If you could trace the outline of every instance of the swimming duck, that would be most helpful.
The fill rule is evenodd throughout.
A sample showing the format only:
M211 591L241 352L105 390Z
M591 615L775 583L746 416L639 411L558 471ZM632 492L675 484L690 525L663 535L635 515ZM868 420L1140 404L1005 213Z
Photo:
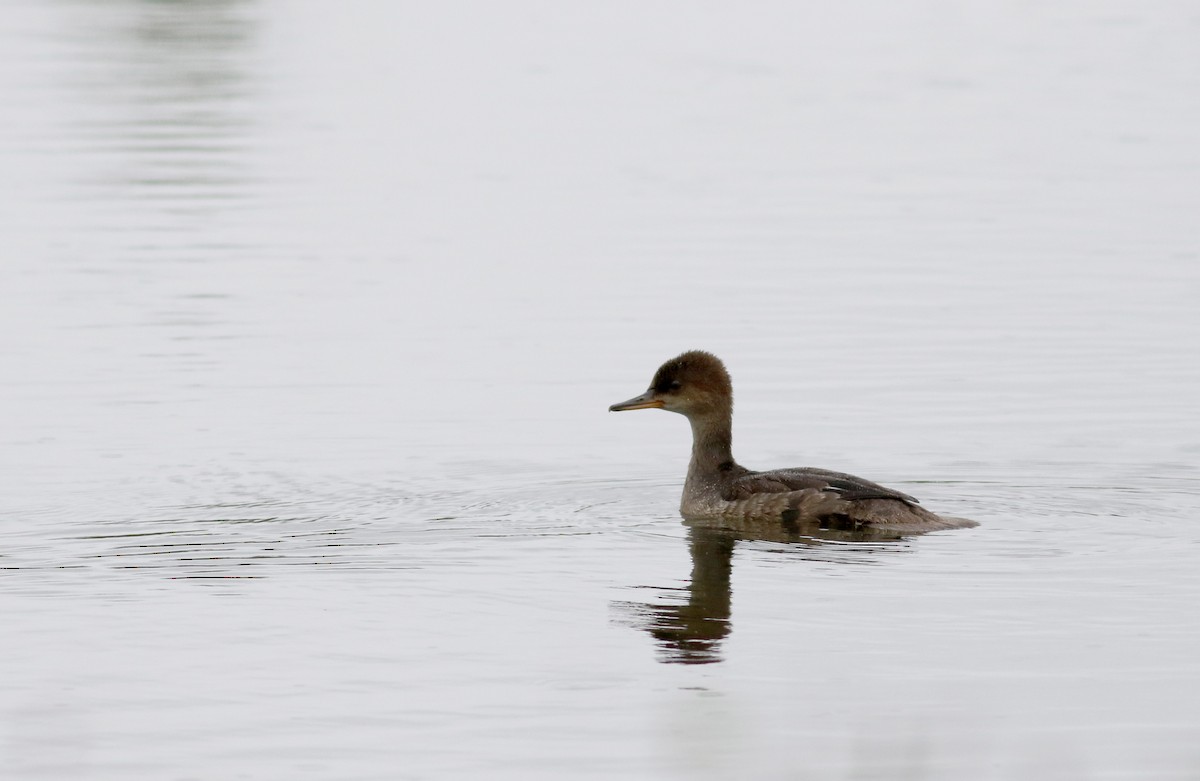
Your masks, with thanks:
M655 374L647 392L610 407L610 411L661 409L682 414L689 419L693 434L693 447L680 507L681 516L690 521L709 522L737 530L782 527L784 531L801 532L807 529L849 529L870 528L910 533L976 526L974 521L937 515L919 506L916 498L855 476L818 468L798 468L759 472L740 466L732 456L732 383L724 364L715 355L702 351L688 351L664 363Z

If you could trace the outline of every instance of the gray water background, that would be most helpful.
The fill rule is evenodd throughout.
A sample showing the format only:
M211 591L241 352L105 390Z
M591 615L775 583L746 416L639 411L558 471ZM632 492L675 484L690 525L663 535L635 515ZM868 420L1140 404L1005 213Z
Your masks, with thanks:
M0 777L21 779L396 778L1200 779L1200 11L1186 2L741 4L327 3L268 0L7 0L0 26L2 302L0 309L0 617ZM656 412L607 415L606 406L642 391L660 361L694 347L724 356L737 387L736 454L751 467L812 465L851 471L918 495L930 509L980 520L980 528L891 542L737 541L688 531L676 511L689 442L684 420Z

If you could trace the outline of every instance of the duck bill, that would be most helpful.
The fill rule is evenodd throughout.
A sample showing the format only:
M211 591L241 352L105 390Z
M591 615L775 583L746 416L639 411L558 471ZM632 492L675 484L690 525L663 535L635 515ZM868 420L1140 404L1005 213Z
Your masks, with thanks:
M656 409L664 407L664 402L660 399L655 397L653 390L649 390L641 395L620 403L615 404L610 407L608 411L624 411L644 409Z

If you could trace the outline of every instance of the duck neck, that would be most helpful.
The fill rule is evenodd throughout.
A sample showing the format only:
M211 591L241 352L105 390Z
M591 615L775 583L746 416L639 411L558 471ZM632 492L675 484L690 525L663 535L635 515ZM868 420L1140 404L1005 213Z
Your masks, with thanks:
M689 468L689 477L717 474L731 470L735 464L732 454L732 411L725 411L714 415L690 418L693 435L693 445L692 456Z

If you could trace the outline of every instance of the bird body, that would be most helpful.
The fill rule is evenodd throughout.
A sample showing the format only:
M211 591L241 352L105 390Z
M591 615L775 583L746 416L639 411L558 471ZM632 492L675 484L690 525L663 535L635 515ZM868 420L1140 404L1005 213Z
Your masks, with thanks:
M693 448L680 506L681 515L688 520L749 532L762 528L801 532L811 529L838 529L850 531L867 528L905 533L977 526L974 521L937 515L919 506L916 498L853 475L817 468L793 468L758 472L739 465L732 457L732 384L723 363L714 355L701 351L689 351L661 365L645 394L609 407L611 411L657 408L684 414L692 425Z

